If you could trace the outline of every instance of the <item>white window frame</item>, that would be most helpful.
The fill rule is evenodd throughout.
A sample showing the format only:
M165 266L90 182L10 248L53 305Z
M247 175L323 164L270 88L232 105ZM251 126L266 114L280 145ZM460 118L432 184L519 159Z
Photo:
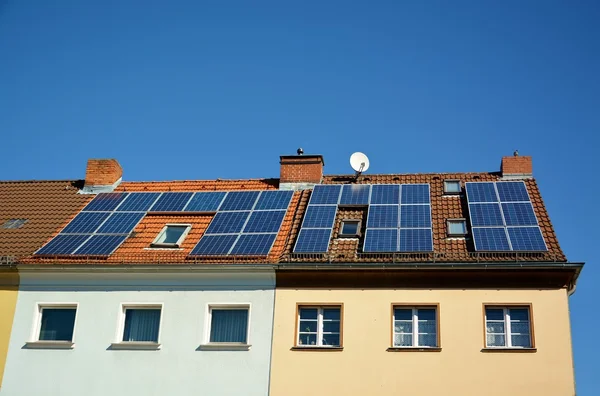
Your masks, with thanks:
M26 342L26 348L52 349L70 349L74 348L77 325L77 320L79 312L79 304L75 302L39 302L35 304L32 331L31 329L30 340ZM46 308L75 308L75 317L73 325L73 332L71 341L39 340L43 311Z
M446 224L446 228L447 236L450 237L465 237L468 233L466 219L464 218L456 218L452 219L447 219ZM451 233L450 228L450 223L452 222L462 222L464 225L465 232L463 233Z
M242 351L248 351L251 347L251 315L251 303L244 302L246 303L207 303L205 312L204 335L199 349L204 350L219 350ZM226 342L210 342L212 319L212 309L223 310L235 310L246 309L248 317L247 320L246 339L246 343Z
M181 245L189 233L191 229L192 225L190 224L174 223L167 223L162 229L151 244L150 247L155 248L180 249ZM186 227L185 231L181 235L176 243L166 243L158 242L163 235L167 232L168 227Z
M340 223L340 227L338 235L338 237L352 238L356 238L360 237L361 233L362 221L357 219L342 219ZM344 223L356 223L357 225L357 232L352 234L347 234L343 233Z
M403 349L407 349L411 348L418 349L441 349L440 340L439 305L411 305L393 304L392 309L392 348ZM418 345L418 336L419 332L418 327L418 309L432 309L435 311L436 329L436 346ZM395 334L409 334L407 333L396 333L395 328L395 309L412 309L412 346L395 345Z
M117 328L115 336L115 340L111 345L111 349L136 349L157 350L161 348L161 341L162 325L164 317L164 303L143 303L135 302L133 303L121 303L118 316ZM157 340L157 342L145 341L123 341L125 327L126 309L160 309L160 316Z
M531 305L510 305L506 306L502 305L486 304L484 306L484 328L485 332L484 343L486 349L520 349L524 350L531 349L535 349L534 337L533 330L532 309ZM510 317L510 309L526 309L528 313L529 335L530 345L526 347L520 346L512 346L512 333ZM505 346L492 346L488 345L487 340L488 333L487 328L488 321L487 316L487 308L494 309L503 309L503 321L505 330L504 334L505 338ZM501 322L498 320L494 320L490 322ZM500 333L489 333L492 334L502 334ZM522 334L521 332L516 334Z
M317 304L299 304L297 305L296 343L295 348L334 348L339 349L343 347L343 304L325 304L321 305ZM340 310L340 315L339 346L327 345L322 345L323 331L323 309L334 309L336 308ZM300 339L301 333L300 329L301 321L300 310L305 308L309 309L313 308L318 310L317 315L317 329L316 344L312 345L300 344Z
M458 179L447 179L443 181L444 190L444 194L447 195L457 195L461 194L462 190L462 184L460 180ZM448 183L457 183L459 187L459 191L449 191L447 187Z

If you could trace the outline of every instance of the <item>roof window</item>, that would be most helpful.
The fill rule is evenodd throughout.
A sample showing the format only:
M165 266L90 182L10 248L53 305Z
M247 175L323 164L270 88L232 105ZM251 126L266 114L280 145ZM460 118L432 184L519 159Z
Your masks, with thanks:
M167 224L161 231L151 245L151 247L170 248L179 248L181 244L191 229L191 225L187 224Z
M356 237L360 236L361 222L360 220L343 220L341 224L340 231L338 237Z
M450 237L464 237L467 233L466 219L447 219L447 235Z
M27 219L8 219L2 226L2 228L7 229L17 229L22 227L27 221Z
M460 194L461 192L461 184L460 180L444 180L444 194L451 195Z

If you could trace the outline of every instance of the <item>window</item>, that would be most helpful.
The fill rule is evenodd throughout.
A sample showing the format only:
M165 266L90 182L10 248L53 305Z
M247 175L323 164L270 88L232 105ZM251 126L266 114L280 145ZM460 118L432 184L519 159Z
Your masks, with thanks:
M130 348L137 349L157 349L161 346L159 342L160 336L160 329L162 305L158 304L146 304L138 305L128 304L122 306L122 313L120 323L118 341L112 344L112 349L126 349Z
M460 194L461 192L461 184L460 180L445 180L444 183L444 193L447 194Z
M341 237L356 237L360 235L360 230L361 224L360 220L342 220L339 235Z
M500 307L498 306L485 306L485 315L486 348L533 348L532 331L532 327L530 315L530 307L526 306Z
M28 347L41 348L71 348L73 345L73 341L77 304L45 305L39 305L32 337L33 341L25 343Z
M298 306L298 328L297 347L341 347L342 322L341 317L342 309L341 305L336 305L332 306Z
M249 308L245 306L217 307L210 307L210 330L209 343L232 343L247 344L248 338L248 324Z
M438 325L439 321L437 316L438 312L437 307L423 307L393 306L393 347L398 348L410 348L414 347L423 348L435 348L439 347L439 342Z
M447 234L449 237L456 236L463 236L467 234L467 230L466 221L465 219L448 219L447 222Z
M157 247L176 248L180 247L181 244L187 235L191 227L189 224L167 224L158 235L154 241L151 245L151 247Z

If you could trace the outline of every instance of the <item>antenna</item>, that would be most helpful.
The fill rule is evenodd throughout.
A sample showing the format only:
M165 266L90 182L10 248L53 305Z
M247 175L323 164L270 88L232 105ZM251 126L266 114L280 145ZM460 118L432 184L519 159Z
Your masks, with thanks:
M364 154L360 152L356 152L351 155L350 159L350 163L352 167L357 173L357 177L363 172L369 169L369 161L368 157Z

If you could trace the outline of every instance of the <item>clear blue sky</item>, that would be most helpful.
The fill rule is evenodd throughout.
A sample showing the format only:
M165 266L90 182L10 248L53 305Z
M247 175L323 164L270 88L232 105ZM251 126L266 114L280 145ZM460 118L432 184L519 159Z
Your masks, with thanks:
M297 147L325 156L327 173L349 173L348 156L359 149L371 157L371 173L396 173L499 170L500 157L517 150L534 158L534 171L563 248L571 261L587 261L576 294L570 299L578 395L593 395L600 389L598 370L599 286L600 275L593 248L600 241L598 208L600 99L600 1L580 1L344 1L54 1L0 0L0 131L2 139L1 179L48 179L83 178L87 158L114 157L123 165L125 180L151 180L278 177L278 155L294 153Z

